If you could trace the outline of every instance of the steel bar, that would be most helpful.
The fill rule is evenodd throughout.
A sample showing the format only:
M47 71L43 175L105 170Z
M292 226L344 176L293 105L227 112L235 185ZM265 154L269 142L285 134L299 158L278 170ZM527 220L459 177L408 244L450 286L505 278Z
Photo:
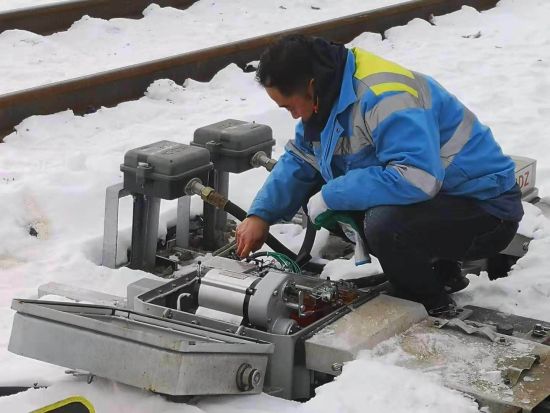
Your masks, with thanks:
M15 29L25 30L44 35L68 29L73 23L85 15L98 18L107 19L120 17L131 18L138 18L142 16L142 11L151 4L155 3L162 7L173 7L181 9L187 8L198 0L78 0L74 1L60 1L40 6L17 9L0 13L0 31Z
M124 101L140 98L152 82L158 79L168 78L180 83L189 78L201 81L208 81L221 69L231 63L235 63L242 67L251 61L256 60L267 45L284 34L297 33L324 37L336 41L347 42L365 31L382 33L393 26L402 25L415 18L430 19L432 15L440 15L455 11L466 5L482 10L494 7L498 0L416 0L400 4L327 21L321 23L304 26L236 42L191 52L80 78L51 84L0 96L0 139L13 131L14 127L30 115L46 115L69 109L78 114L86 113L96 108L114 106Z

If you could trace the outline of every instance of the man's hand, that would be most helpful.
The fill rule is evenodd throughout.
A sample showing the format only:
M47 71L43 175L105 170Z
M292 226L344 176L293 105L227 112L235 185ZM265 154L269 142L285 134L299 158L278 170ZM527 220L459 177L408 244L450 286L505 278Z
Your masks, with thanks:
M247 257L252 252L256 251L262 247L269 233L269 224L258 216L250 216L244 220L241 224L239 224L236 230L236 237L237 255L242 258Z

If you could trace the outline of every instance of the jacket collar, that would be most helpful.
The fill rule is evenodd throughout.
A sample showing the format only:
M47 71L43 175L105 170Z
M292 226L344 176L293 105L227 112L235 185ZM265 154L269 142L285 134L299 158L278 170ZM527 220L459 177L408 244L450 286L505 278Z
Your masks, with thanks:
M327 181L333 178L331 164L331 160L339 138L343 130L338 120L337 116L346 110L352 104L356 102L357 96L353 84L353 78L355 71L355 58L352 52L348 50L348 54L339 96L331 111L329 118L321 134L321 144L323 151L320 161L320 165L321 173Z
M356 101L357 97L353 84L353 79L355 71L355 57L352 51L348 49L348 53L341 86L339 97L336 105L335 104L336 114L342 113L348 106L352 104Z

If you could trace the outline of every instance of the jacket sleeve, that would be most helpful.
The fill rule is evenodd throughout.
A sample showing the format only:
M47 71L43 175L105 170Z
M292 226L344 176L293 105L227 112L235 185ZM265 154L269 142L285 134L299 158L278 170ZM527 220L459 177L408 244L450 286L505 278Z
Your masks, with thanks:
M439 130L431 113L419 105L417 100L409 94L404 92L390 95L391 99L384 103L385 97L373 105L366 105L363 112L366 124L371 129L376 155L382 166L372 166L348 170L345 174L327 183L322 189L323 198L330 209L337 210L365 210L378 205L399 205L417 203L431 198L436 195L441 187L445 172L440 157L440 143Z
M319 188L322 181L321 175L311 164L287 149L281 157L256 196L247 215L255 215L272 224L282 219L290 220L309 197L314 190ZM296 126L296 136L293 143L297 149L313 157L313 153L303 144L303 126L301 122Z

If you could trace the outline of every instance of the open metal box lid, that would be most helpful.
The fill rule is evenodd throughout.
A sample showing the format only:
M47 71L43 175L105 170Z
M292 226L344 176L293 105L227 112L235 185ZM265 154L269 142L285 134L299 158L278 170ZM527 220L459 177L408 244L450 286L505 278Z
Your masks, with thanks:
M141 314L131 310L105 306L44 301L14 299L11 307L16 311L8 350L14 353L58 365L86 371L95 375L159 393L177 396L193 395L259 393L262 389L269 354L273 353L273 344L178 321Z

